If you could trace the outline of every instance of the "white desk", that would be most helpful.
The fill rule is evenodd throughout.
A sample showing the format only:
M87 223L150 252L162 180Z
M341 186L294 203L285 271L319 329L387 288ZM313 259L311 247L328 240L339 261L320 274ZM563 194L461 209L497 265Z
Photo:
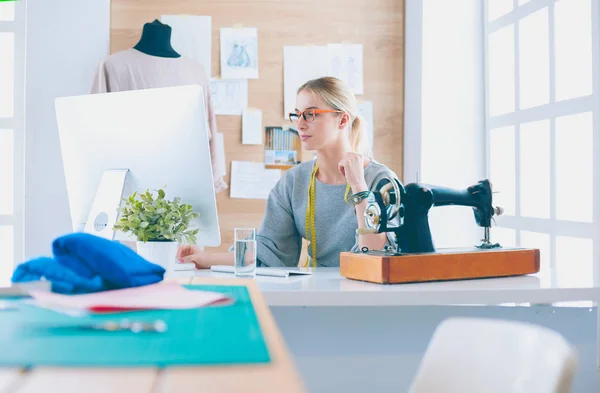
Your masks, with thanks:
M284 278L257 276L256 280L269 306L430 306L453 305L496 305L512 303L550 304L560 302L585 301L600 301L600 286L567 286L553 285L535 275L503 278L407 284L382 285L346 279L340 275L338 268L316 268L311 276L292 276ZM209 270L178 271L172 275L178 277L233 277L230 273L214 273Z
M597 362L600 355L598 344L598 315L595 305L600 299L600 286L588 285L554 285L538 276L524 276L507 278L395 285L380 285L341 278L338 268L317 268L312 276L296 276L285 278L257 276L256 281L274 316L309 390L313 393L327 392L406 391L436 326L447 317L462 315L519 320L547 326L562 333L580 352L580 369L576 377L574 393L599 391ZM190 278L191 283L195 277L232 277L232 273L214 273L209 270L174 272L171 276ZM588 301L595 306L581 307L553 307L554 303Z

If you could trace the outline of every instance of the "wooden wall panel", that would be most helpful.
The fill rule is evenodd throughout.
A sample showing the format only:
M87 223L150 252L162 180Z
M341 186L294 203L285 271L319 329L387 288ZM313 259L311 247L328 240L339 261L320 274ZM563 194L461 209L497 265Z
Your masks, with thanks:
M249 106L263 109L263 126L278 126L286 123L283 117L283 45L325 44L344 41L364 44L364 78L365 94L357 98L374 102L374 153L377 160L389 166L402 178L403 164L404 50L404 0L195 0L111 0L111 53L133 47L138 40L144 23L157 19L163 14L212 15L212 76L220 75L220 28L241 24L246 27L258 27L259 79L249 81ZM233 228L237 226L260 227L266 201L256 200L230 199L228 189L218 194L217 198L223 246L210 251L222 251L232 244ZM224 134L228 173L231 160L263 161L263 147L241 144L241 116L217 116L218 129Z

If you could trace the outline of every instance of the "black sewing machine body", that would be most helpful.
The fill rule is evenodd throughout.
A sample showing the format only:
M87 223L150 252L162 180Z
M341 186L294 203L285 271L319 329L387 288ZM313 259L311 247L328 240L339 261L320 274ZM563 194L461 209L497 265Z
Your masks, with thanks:
M367 228L358 233L372 233L395 232L397 241L397 249L384 251L383 254L394 255L426 253L436 252L428 220L429 210L433 207L456 205L472 208L476 224L484 229L484 237L481 244L475 246L473 250L493 249L501 247L498 243L492 244L489 238L489 229L494 215L502 214L502 208L492 206L492 186L489 180L483 180L465 189L458 189L415 183L404 185L396 179L387 178L380 181L375 190L369 197L365 214Z

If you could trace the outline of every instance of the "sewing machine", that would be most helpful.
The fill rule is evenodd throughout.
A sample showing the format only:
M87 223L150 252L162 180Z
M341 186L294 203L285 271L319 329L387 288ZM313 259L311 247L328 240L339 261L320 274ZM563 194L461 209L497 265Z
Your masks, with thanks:
M539 273L540 261L539 249L521 248L508 248L490 241L490 230L494 216L502 215L503 209L492 205L492 184L486 179L464 189L457 189L413 183L404 186L398 179L385 178L378 183L375 191L368 196L365 214L366 228L357 229L359 235L394 232L397 240L397 249L379 251L363 249L357 252L344 252L340 254L340 274L347 278L384 284L511 276ZM472 208L476 224L484 229L481 243L470 248L457 248L435 249L428 221L428 213L431 208L450 205L464 206Z

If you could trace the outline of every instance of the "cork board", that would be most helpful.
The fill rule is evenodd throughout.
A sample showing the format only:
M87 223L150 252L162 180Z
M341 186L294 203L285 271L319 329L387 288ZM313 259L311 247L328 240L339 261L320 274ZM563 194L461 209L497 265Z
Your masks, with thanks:
M212 77L220 75L219 29L241 24L246 27L257 27L258 34L259 79L249 80L248 106L263 110L263 126L279 126L287 122L283 117L283 46L288 45L323 45L328 43L345 42L363 44L364 92L358 99L372 101L374 109L374 158L393 169L402 179L403 167L404 46L404 0L335 0L309 1L191 0L168 1L158 0L111 0L111 53L133 47L138 41L144 24L167 14L207 15L212 17ZM233 227L259 227L263 217L266 200L231 199L227 190L217 194L222 243L220 247L207 250L211 252L225 251L233 242ZM263 161L264 147L260 145L242 145L241 116L217 116L218 130L224 134L226 159L228 171L227 183L232 160L251 161Z

